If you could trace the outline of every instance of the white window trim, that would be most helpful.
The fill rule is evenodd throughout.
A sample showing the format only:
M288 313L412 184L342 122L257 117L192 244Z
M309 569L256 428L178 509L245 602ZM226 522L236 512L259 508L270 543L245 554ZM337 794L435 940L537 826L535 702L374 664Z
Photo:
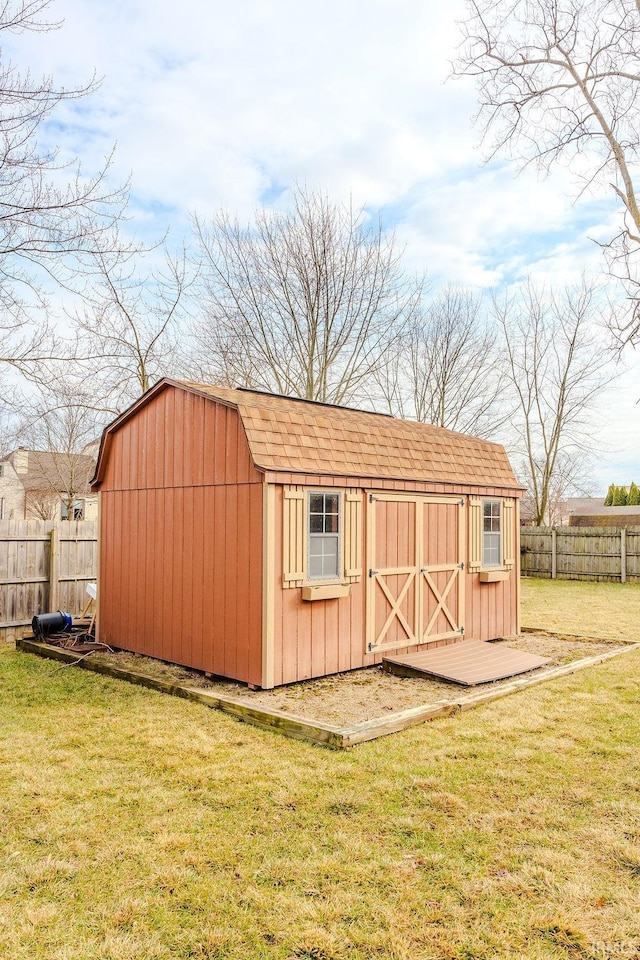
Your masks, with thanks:
M344 574L344 505L345 499L342 490L331 487L325 488L305 488L305 548L304 553L305 571L304 585L315 586L326 584L347 583ZM312 577L309 572L310 566L309 548L312 536L322 537L337 536L338 542L338 572L336 576L328 577ZM338 496L338 534L312 534L310 529L311 523L311 512L310 508L311 498L315 494L329 494Z
M481 571L501 570L505 569L504 564L504 508L502 499L495 497L486 497L482 498L481 517L481 563L480 567ZM499 506L499 519L500 523L498 532L499 538L499 561L488 565L485 561L485 543L484 516L485 506L487 503L497 503Z

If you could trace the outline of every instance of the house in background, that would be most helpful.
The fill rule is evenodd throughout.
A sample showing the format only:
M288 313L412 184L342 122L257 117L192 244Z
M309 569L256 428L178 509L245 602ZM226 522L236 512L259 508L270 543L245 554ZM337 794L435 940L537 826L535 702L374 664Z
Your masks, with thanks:
M72 520L97 520L97 496L90 491L89 482L95 467L95 456L84 453L55 453L19 447L0 461L0 520L19 519Z
M569 515L568 525L572 527L614 527L619 528L640 527L640 506L604 506L604 498L600 498L591 502L584 502Z
M519 632L519 500L522 492L501 446L422 423L403 421L384 415L252 391L191 384L166 379L157 384L105 430L92 489L101 491L98 638L114 646L266 688L379 663L386 652L408 654L435 646L514 635Z
M549 508L546 525L552 527L577 525L573 518L574 516L593 515L606 511L610 508L604 508L604 495L597 497L566 497L556 502ZM525 495L521 504L521 525L525 527L535 526L535 505L533 499Z

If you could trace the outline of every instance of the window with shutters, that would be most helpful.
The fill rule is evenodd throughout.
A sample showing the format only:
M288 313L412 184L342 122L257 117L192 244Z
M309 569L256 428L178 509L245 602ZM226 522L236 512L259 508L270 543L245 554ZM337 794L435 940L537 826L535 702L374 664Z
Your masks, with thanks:
M285 486L283 509L283 586L288 587L300 587L325 581L338 581L343 584L356 582L362 578L363 562L362 516L363 494L361 490L310 489L299 486Z
M499 569L508 571L516 565L515 557L516 547L516 504L512 498L498 499L485 499L472 497L469 501L468 554L469 571L474 572Z

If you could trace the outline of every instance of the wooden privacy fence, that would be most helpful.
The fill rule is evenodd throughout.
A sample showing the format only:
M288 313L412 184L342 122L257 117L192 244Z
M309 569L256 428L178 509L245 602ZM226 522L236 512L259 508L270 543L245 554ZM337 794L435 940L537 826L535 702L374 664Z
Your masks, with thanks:
M578 579L596 581L640 582L640 527L621 528L585 527L522 527L521 532L521 571L523 576L565 579Z
M97 566L97 523L89 521L0 520L0 641L8 639L30 624L35 614L61 609L78 616L87 601L86 584L96 580Z

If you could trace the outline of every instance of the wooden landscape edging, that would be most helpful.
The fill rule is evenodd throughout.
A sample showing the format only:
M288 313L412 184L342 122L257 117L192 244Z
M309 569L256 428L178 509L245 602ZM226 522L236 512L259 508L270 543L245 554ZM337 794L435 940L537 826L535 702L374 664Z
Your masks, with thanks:
M575 634L564 631L551 631L544 628L524 626L521 626L521 633L543 634L550 637L568 638L579 640L595 640L601 642L614 642L618 644L634 645L640 642L620 637L616 638L601 636L594 633L587 636L584 634Z
M254 706L243 701L204 689L163 681L138 672L92 661L69 651L29 638L15 640L17 649L66 664L79 666L93 672L200 703L228 714L238 719L289 737L336 749L344 749L406 729L440 717L447 717L518 692L526 688L571 674L640 648L640 642L628 643L620 649L575 661L514 680L505 685L448 701L442 700L396 712L387 716L359 722L342 728L290 714L287 712Z
M113 678L127 681L154 690L204 704L252 724L279 732L293 738L306 740L327 746L339 748L343 746L339 736L339 729L331 725L295 716L285 712L258 707L222 694L210 692L206 689L191 687L154 678L139 672L85 659L85 656L29 638L16 639L16 648L26 652L72 665Z

